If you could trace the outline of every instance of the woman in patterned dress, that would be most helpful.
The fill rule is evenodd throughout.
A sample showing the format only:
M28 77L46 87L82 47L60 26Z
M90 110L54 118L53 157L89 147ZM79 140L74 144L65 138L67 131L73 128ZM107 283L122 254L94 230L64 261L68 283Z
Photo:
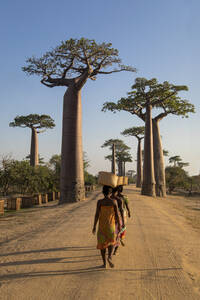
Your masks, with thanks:
M102 267L106 268L106 249L108 249L108 256L107 260L111 268L115 267L114 266L112 262L112 257L113 247L116 243L115 223L116 224L117 223L120 230L121 230L120 218L119 215L118 206L116 200L111 198L112 192L112 188L108 186L103 186L103 190L102 191L104 195L104 199L98 200L97 205L94 221L94 225L92 231L94 235L96 232L96 226L98 221L99 221L99 225L97 235L97 249L100 249L103 262L103 266Z

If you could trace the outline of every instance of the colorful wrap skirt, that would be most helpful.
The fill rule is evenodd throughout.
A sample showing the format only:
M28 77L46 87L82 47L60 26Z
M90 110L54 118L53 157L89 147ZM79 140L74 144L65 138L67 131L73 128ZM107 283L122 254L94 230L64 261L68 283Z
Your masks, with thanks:
M99 226L97 234L97 249L104 249L111 245L115 245L116 241L115 224L115 214L114 207L112 206L101 206L100 210L99 221Z

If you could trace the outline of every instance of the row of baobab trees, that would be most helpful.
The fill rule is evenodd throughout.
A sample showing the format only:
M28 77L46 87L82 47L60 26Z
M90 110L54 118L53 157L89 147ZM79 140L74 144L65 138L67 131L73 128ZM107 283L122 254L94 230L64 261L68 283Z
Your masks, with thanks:
M165 169L164 164L164 157L159 125L160 121L171 114L187 118L189 113L195 113L194 105L187 100L180 97L179 93L183 91L188 91L188 86L174 85L167 82L160 83L154 78L150 80L143 78L136 78L135 82L127 96L118 100L117 103L113 102L105 102L102 110L115 112L120 111L126 111L139 118L145 123L144 138L144 152L143 175L143 180L141 174L141 147L140 142L141 135L138 134L138 154L137 159L138 161L137 170L139 178L142 182L142 186L141 193L144 195L166 197ZM124 135L133 135L137 134L137 128L131 128L124 131ZM152 118L152 110L156 111L155 112ZM138 133L141 128L138 128Z
M65 86L67 89L64 95L63 110L62 144L61 157L61 194L60 203L79 201L85 198L83 167L82 126L82 114L81 91L88 79L95 80L100 75L106 75L123 71L130 72L136 72L135 67L123 65L119 56L118 50L113 48L111 43L97 43L93 40L83 38L79 39L71 39L64 41L54 49L45 53L42 57L38 58L34 57L27 59L26 64L22 69L27 75L36 75L40 76L42 84L50 88L58 86ZM144 78L137 78L132 88L127 97L120 99L117 103L113 102L106 102L103 107L103 111L109 110L113 112L124 110L138 117L145 123L144 154L142 193L146 195L155 196L155 187L158 195L160 190L165 196L165 187L164 168L161 139L159 129L159 122L169 114L180 115L186 118L189 112L194 112L194 106L187 101L179 97L179 92L189 90L186 86L173 85L168 82L158 83L156 79L148 80ZM152 108L159 112L152 120Z

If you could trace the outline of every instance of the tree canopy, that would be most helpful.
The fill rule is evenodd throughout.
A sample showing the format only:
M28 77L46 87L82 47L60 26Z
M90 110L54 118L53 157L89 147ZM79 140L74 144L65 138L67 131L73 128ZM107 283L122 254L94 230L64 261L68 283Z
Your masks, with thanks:
M178 167L182 168L190 165L189 164L188 162L183 162L181 157L178 155L176 155L169 158L169 163L173 163L174 165L174 167Z
M10 127L19 127L24 128L28 127L29 128L42 129L42 128L46 129L50 128L51 129L55 127L55 124L53 119L48 115L28 114L30 115L24 116L19 116L15 117L14 121L9 124Z
M37 75L42 76L41 83L49 87L60 86L69 86L71 83L70 79L80 76L86 73L88 78L95 80L97 74L108 74L116 72L127 71L135 72L137 70L130 66L123 65L119 56L118 50L113 48L111 43L99 43L98 45L94 39L88 39L82 38L80 39L71 39L61 42L61 44L52 50L45 53L41 58L31 57L26 60L27 65L22 68L23 71L29 75Z
M132 90L128 93L128 97L124 97L117 101L117 103L113 102L105 102L103 105L102 111L110 111L115 112L123 110L137 116L144 121L145 119L146 106L151 105L156 108L161 110L154 119L160 120L169 114L180 115L183 117L188 117L189 112L195 113L195 109L193 104L189 103L189 101L181 98L177 94L182 91L187 91L188 87L184 85L175 85L165 81L162 83L158 83L157 79L155 78L148 80L145 78L136 78Z
M109 139L108 141L107 139L101 147L103 148L105 147L109 147L110 150L112 150L113 143L114 144L115 144L116 153L118 150L118 152L122 152L126 150L128 150L131 148L125 144L122 140L118 139Z
M137 127L133 127L126 129L122 132L121 133L122 135L127 136L134 136L139 139L145 138L144 137L145 127L143 126L139 126Z

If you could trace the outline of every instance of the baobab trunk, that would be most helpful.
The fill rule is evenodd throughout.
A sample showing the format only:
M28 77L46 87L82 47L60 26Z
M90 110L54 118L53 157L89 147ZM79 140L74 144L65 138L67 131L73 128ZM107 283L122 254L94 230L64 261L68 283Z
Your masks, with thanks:
M156 189L156 195L160 197L166 197L166 192L165 173L164 161L162 143L160 133L159 124L159 120L152 119L153 131L153 138L154 158L154 169L155 173Z
M118 165L118 176L123 176L122 171L122 162L123 161L119 160Z
M142 154L141 143L141 139L138 139L137 157L137 178L136 187L141 187L142 185Z
M116 158L115 153L115 144L113 144L112 149L112 159L111 172L114 174L116 174L116 160L115 156Z
M153 148L153 144L152 123L152 117L151 112L152 108L150 104L148 104L146 110L145 123L145 127L144 148L144 157L143 174L143 178L142 189L141 194L155 197L155 182L154 169Z
M68 88L64 96L63 111L63 120L62 139L61 162L61 183L60 181L61 192L60 203L64 203L71 202L80 201L85 199L84 177L83 166L83 159L82 136L82 113L81 94L81 90L77 88L75 84L71 84Z
M126 173L125 162L123 162L123 176L126 176Z
M30 165L34 167L37 166L39 161L38 156L38 140L37 129L35 128L31 128L32 130L31 141L30 158Z

